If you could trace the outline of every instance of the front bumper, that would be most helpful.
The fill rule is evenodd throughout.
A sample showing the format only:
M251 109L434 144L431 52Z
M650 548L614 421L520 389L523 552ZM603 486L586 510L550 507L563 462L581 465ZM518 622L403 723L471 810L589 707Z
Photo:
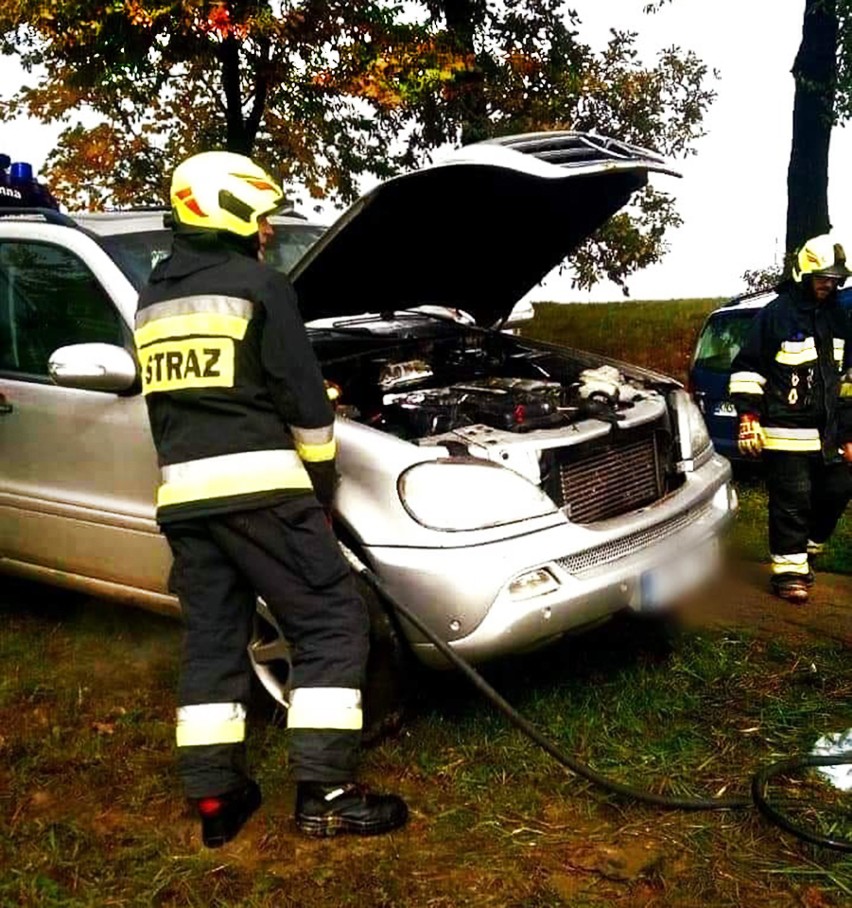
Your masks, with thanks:
M699 583L716 567L717 538L736 510L736 495L730 484L730 464L716 454L706 464L688 475L680 489L648 507L589 527L565 523L528 534L476 546L444 548L369 547L368 558L389 589L467 660L476 662L536 648L572 630L597 622L623 609L659 608ZM438 651L411 627L403 625L415 654L424 664L443 668L448 664ZM517 582L521 578L544 570L551 580L531 587Z

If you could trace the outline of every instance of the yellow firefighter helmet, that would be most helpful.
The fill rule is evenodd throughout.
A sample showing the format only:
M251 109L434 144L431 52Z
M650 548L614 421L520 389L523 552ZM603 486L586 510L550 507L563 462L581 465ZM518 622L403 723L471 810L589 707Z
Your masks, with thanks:
M846 266L846 256L842 245L836 241L834 237L829 234L824 234L808 240L796 253L792 274L794 281L801 282L805 275L832 277L844 282L852 273Z
M284 203L283 191L277 182L248 157L228 152L215 151L197 154L185 160L175 169L171 183L170 198L175 223L188 227L230 232L240 237L250 237L258 232L258 218L273 212Z

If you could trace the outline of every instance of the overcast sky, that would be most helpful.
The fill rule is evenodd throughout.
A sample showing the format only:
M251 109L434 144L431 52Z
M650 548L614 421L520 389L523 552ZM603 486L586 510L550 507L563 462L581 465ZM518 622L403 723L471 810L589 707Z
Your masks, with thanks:
M766 267L783 257L786 212L786 174L790 148L794 83L790 71L800 41L804 0L674 0L653 16L642 15L643 0L573 0L583 22L582 37L597 48L605 44L609 27L631 28L639 33L642 57L651 63L659 50L674 44L696 52L709 68L718 70L721 78L714 83L718 95L704 121L707 134L694 145L697 154L677 164L684 177L679 180L654 175L652 183L676 196L684 225L670 235L670 250L663 262L640 273L628 283L633 299L729 295L742 291L742 272ZM829 190L830 213L838 232L852 226L852 213L842 210L849 196L852 143L849 129L833 130ZM565 287L565 280L550 279L532 294L533 298L618 299L618 289L604 285L585 295Z
M644 270L629 281L632 299L734 295L742 290L741 274L746 270L766 267L783 255L786 208L786 175L791 136L793 81L790 71L800 40L804 0L675 0L654 16L641 14L646 0L572 0L581 19L580 38L598 48L604 46L611 26L639 31L641 56L651 64L659 50L674 44L696 52L708 66L721 72L715 86L718 96L704 122L708 134L694 145L698 154L678 163L684 179L654 175L653 184L676 195L684 225L670 235L670 250L661 264ZM828 204L836 233L852 249L852 129L838 127L832 137ZM58 129L20 120L16 124L0 126L0 149L15 158L29 160L37 170L42 166ZM533 299L576 301L619 299L621 293L610 285L601 285L589 293L572 290L568 279L554 275L529 295ZM0 94L7 96L23 81L21 72L8 58L0 58Z

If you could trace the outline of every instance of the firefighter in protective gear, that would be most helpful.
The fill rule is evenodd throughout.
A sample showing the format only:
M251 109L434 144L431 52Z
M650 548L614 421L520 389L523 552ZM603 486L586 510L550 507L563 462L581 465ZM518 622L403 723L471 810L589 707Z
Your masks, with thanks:
M796 602L806 602L813 581L812 558L832 533L852 494L852 321L837 304L836 290L850 275L843 248L831 235L821 235L806 242L797 253L791 282L779 288L779 295L755 317L749 336L733 362L729 390L739 415L738 447L742 454L763 457L769 498L769 539L772 563L772 587L777 596Z
M171 584L180 599L186 626L178 694L177 741L180 770L187 795L198 811L204 844L213 848L233 838L262 800L246 766L245 737L250 681L249 642L257 596L262 596L286 635L292 649L292 686L288 711L289 761L297 786L296 823L306 834L381 833L404 824L408 812L401 798L373 793L353 782L362 724L361 693L368 648L368 618L327 521L336 479L333 411L288 278L259 260L272 231L268 218L282 203L282 188L249 158L225 152L207 152L188 158L174 172L171 189L174 241L171 255L155 267L139 298L135 335L149 417L161 469L156 516L174 555Z

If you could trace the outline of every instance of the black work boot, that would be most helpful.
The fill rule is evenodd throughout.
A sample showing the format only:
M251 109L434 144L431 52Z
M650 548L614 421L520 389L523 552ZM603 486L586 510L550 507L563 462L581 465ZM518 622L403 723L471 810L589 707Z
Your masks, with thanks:
M807 602L809 597L808 588L813 582L812 576L809 581L808 575L788 574L783 574L772 578L772 588L775 595L796 604L803 604Z
M368 835L384 833L402 826L407 821L408 811L405 802L395 795L382 795L371 793L367 787L354 783L333 784L310 782L298 782L295 815L296 824L300 831L308 835L322 837L345 833Z
M201 821L203 844L210 848L219 847L233 839L262 802L260 789L254 781L249 781L244 787L224 794L195 799L193 801Z

